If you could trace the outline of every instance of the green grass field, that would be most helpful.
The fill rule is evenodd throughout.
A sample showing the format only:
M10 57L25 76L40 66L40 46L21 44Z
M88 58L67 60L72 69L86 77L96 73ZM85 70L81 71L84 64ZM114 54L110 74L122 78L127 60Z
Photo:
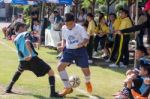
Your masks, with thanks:
M4 94L4 89L7 85L11 79L18 66L18 60L14 45L11 41L7 41L4 39L2 39L3 37L2 33L0 33L0 99L47 99L49 98L49 94L48 77L47 75L38 79L32 72L26 71L22 74L20 78L15 85L13 91L17 93L15 94ZM81 80L81 85L77 88L73 90L75 91L71 94L66 96L67 99L89 99L87 98L96 99L113 99L112 94L118 91L122 87L122 83L125 76L123 72L126 72L120 69L113 69L102 66L90 66L91 72L91 81L93 84L94 90L92 94L90 94L86 93L86 90L83 77L84 77L80 69L74 65L71 65L71 66L67 68L69 75L77 75L79 76ZM57 90L60 91L63 89L63 84L58 75L57 66L58 61L56 58L57 52L53 50L51 50L47 48L42 47L37 51L39 52L39 56L49 64L50 64L54 71L55 71L56 77L56 82Z

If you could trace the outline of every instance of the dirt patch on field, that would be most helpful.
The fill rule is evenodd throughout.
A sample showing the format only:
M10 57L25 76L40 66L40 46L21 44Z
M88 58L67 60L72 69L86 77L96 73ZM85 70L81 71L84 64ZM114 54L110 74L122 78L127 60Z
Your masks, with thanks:
M22 88L16 88L14 87L12 91L12 93L5 93L5 89L7 87L1 84L0 85L0 96L9 95L13 94L12 95L14 94L23 95L31 93L30 92L26 90L25 90Z

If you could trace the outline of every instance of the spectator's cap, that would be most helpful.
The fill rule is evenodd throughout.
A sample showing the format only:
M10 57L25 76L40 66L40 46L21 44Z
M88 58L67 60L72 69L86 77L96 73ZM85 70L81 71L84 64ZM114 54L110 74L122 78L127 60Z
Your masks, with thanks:
M144 11L148 11L150 8L150 0L145 4Z
M65 20L64 18L65 22L74 21L75 19L74 20L74 15L71 13L66 13L65 16Z
M140 46L136 48L136 50L140 50L140 51L144 52L145 55L148 55L147 49L143 46Z
M145 58L141 58L140 61L140 65L145 67L149 67L150 69L150 60Z

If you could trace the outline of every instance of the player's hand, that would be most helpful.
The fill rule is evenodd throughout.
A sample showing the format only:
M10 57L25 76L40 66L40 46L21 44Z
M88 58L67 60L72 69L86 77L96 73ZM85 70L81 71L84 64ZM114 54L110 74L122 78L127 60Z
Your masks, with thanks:
M146 78L145 80L144 78L144 83L148 85L150 85L150 78Z
M114 32L117 34L122 35L121 31L118 30Z
M63 46L60 46L56 48L61 52L65 49L64 48Z
M30 61L32 57L30 54L29 56L25 57L25 61Z
M80 44L77 45L77 48L80 48L84 46L81 42Z

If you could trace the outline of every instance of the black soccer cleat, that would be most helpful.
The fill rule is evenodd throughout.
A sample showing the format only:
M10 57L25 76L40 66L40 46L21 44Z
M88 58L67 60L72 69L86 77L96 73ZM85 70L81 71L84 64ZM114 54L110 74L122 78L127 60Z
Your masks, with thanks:
M13 88L10 86L8 86L5 91L5 93L12 93L11 89Z
M14 93L10 90L7 90L6 88L5 93Z
M51 94L50 97L52 97L55 98L53 97L58 98L63 98L63 96L62 96L55 92L56 93Z

